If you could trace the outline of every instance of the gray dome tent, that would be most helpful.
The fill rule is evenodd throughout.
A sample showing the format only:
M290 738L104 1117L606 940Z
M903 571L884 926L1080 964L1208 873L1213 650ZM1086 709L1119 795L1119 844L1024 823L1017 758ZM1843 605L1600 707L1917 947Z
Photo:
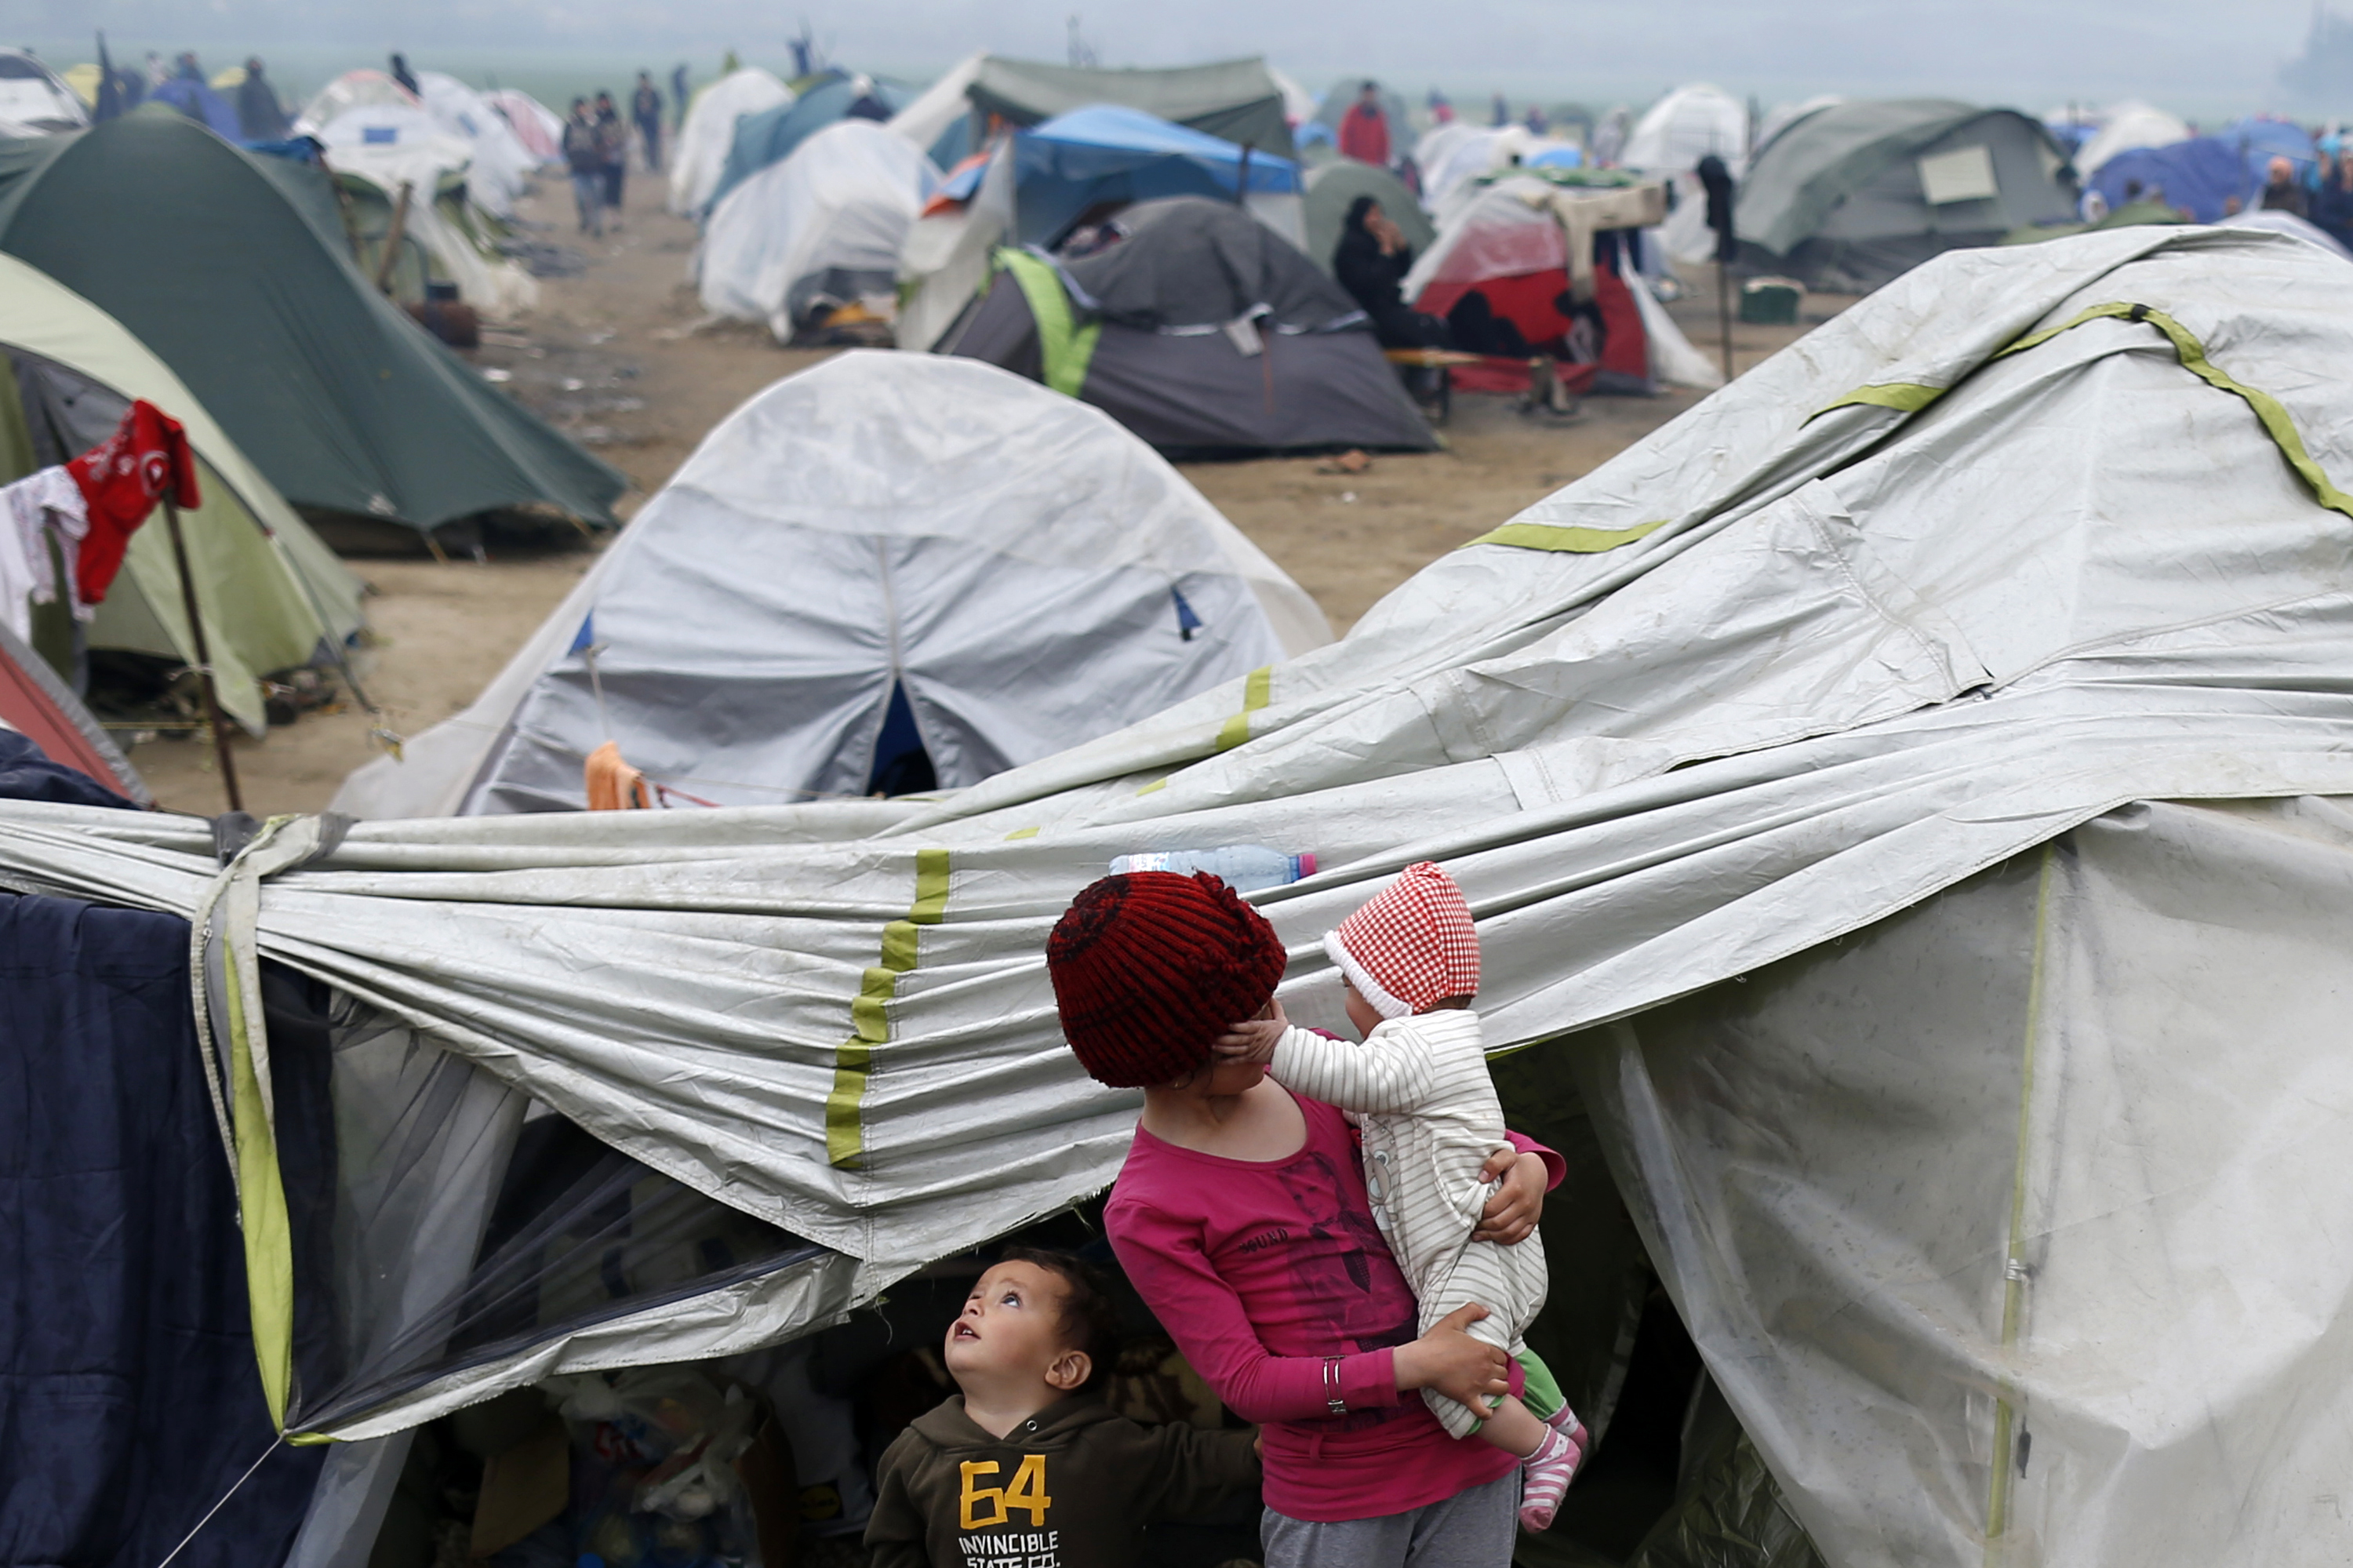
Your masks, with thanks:
M2058 145L2041 123L2015 111L1981 109L1951 101L1927 99L1835 102L1791 122L1757 153L1738 194L1736 222L1745 261L1798 277L1815 288L1865 292L1946 249L1989 244L2021 226L2073 219L2078 195L2073 175Z
M1163 451L1251 451L1351 447L1429 450L1437 440L1386 362L1362 310L1303 253L1235 206L1197 196L1134 204L1113 221L1125 237L1104 251L1063 263L1029 252L1000 251L992 287L942 341L940 352L987 360L1095 405Z
M1314 602L1178 474L1103 415L984 365L925 355L856 351L773 384L722 421L470 708L352 776L336 808L366 818L578 810L585 757L607 739L658 785L691 801L742 806L965 786L1096 736L1329 639Z

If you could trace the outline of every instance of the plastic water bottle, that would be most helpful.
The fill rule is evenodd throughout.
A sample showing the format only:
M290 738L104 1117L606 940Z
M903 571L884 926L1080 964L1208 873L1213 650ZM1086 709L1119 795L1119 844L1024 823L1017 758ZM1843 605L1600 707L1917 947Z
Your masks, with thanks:
M1261 845L1235 845L1203 851L1149 852L1124 855L1112 861L1109 870L1114 874L1147 871L1166 871L1187 875L1202 871L1217 875L1238 894L1283 885L1314 874L1318 867L1314 853L1290 854Z

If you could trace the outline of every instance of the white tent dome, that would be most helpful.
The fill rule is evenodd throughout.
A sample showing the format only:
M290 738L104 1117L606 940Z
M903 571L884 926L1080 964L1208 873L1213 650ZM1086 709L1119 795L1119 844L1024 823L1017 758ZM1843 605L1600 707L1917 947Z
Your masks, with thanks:
M860 294L892 294L910 230L939 175L924 154L905 139L870 120L839 120L807 138L786 158L758 172L727 193L712 213L695 266L703 305L714 314L769 323L778 341L787 341L820 297L840 304Z
M1749 149L1746 109L1736 100L1715 86L1700 84L1678 88L1651 105L1636 123L1617 160L1620 165L1654 174L1694 170L1702 158L1712 154L1724 159L1737 175Z
M683 216L698 212L714 192L733 145L735 125L741 117L795 101L795 93L772 74L759 68L745 68L725 76L695 95L683 120L669 171L668 208Z
M1082 743L1329 639L1314 603L1162 459L1098 409L971 359L857 351L770 386L718 426L472 707L346 780L336 809L372 817L502 813L581 806L584 757L608 737L653 780L709 802L765 805L867 792L895 689L902 689L941 787L955 788Z

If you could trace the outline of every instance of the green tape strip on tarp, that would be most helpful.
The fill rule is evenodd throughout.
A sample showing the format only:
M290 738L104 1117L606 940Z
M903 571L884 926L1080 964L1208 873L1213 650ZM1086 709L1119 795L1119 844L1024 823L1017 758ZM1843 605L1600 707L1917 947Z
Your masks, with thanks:
M997 253L997 266L1011 275L1027 298L1039 333L1045 385L1072 398L1079 397L1102 329L1099 321L1078 326L1060 276L1050 263L1022 251L1004 248Z
M1469 542L1465 548L1472 545L1495 545L1557 552L1595 554L1605 552L1641 539L1666 524L1666 518L1623 529L1607 529L1522 523L1506 524Z
M857 1168L863 1159L863 1099L868 1086L874 1047L889 1041L888 1006L895 999L898 978L916 969L920 955L920 927L942 923L951 886L949 851L934 848L916 852L916 895L906 918L887 923L882 931L879 963L863 970L860 991L851 1003L852 1034L838 1047L835 1080L825 1107L828 1163L838 1168Z
M2146 305L2126 302L2112 302L2090 307L2061 324L2024 335L1991 355L1988 364L2037 347L2074 328L2094 321L2116 320L2154 327L2168 341L2180 366L2211 386L2242 399L2320 505L2353 518L2353 495L2337 487L2309 453L2289 413L2275 397L2238 381L2210 361L2202 343L2177 319ZM1860 387L1817 410L1810 419L1841 408L1861 405L1883 407L1908 414L1926 408L1947 390L1919 384L1900 383Z

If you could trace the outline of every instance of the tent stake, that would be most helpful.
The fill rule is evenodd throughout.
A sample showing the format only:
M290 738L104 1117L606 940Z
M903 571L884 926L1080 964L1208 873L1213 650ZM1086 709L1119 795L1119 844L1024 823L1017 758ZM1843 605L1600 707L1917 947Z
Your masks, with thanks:
M182 589L183 604L195 650L204 704L212 742L231 812L243 810L241 794L221 710L179 514L177 505L168 496L162 501Z

